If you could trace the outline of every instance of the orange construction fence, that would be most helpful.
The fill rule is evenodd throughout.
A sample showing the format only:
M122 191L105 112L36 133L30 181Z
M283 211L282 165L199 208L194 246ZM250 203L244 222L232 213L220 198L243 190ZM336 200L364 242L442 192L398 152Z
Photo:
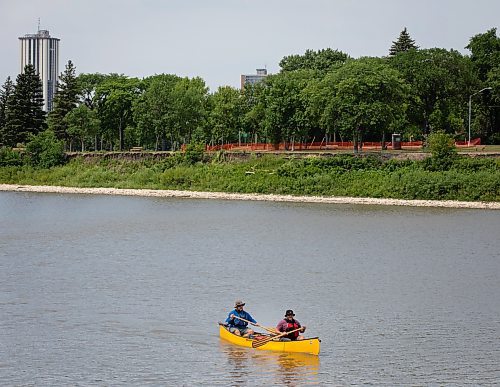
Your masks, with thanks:
M206 146L207 151L229 150L236 151L299 151L312 150L317 151L340 150L349 150L353 148L353 142L323 142L301 143L281 143L277 146L267 143L248 143L244 144L232 143L222 145ZM422 147L423 143L422 141L412 141L410 142L401 142L401 149L414 150ZM361 149L371 150L382 149L382 142L363 142L359 145ZM470 143L467 141L456 141L455 144L458 147L476 146L481 144L481 138L475 138ZM392 142L386 142L386 149L392 149Z

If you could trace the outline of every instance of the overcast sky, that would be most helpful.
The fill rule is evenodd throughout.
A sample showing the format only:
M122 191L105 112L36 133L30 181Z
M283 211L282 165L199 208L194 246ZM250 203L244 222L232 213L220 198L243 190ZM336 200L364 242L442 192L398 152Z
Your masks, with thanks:
M129 76L141 77L162 73L170 73L188 77L201 76L213 92L221 85L239 86L240 74L253 74L257 68L267 68L272 74L279 71L279 62L285 55L302 54L307 49L333 48L348 53L351 57L370 56L384 56L403 28L407 27L411 36L421 48L452 48L467 54L465 47L472 36L498 26L500 19L500 0L163 0L0 0L0 85L9 76L15 78L20 70L19 37L37 31L39 17L41 29L49 30L52 37L60 38L60 72L70 58L76 66L78 72L122 73Z

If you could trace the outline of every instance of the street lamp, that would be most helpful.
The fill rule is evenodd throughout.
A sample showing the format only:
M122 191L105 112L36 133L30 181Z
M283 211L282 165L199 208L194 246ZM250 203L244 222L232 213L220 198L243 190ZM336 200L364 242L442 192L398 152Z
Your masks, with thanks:
M468 111L468 147L470 147L471 143L471 105L472 97L486 90L492 90L492 87L486 87L473 94L469 96Z

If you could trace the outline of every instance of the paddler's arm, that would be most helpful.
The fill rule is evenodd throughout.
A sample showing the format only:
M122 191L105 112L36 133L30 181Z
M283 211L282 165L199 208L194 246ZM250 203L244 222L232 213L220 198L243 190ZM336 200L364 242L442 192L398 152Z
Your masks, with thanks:
M257 321L247 312L245 312L246 314L246 319L253 323L254 324L258 325Z
M232 323L230 322L234 321L235 315L234 316L233 312L230 312L225 322L228 323Z
M284 324L282 319L278 324L275 329L278 334L284 333L286 330L284 326L283 326Z

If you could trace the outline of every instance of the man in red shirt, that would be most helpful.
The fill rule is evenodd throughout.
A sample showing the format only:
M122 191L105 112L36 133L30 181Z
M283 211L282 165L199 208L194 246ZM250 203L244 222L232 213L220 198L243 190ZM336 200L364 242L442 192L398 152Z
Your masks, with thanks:
M286 341L303 340L305 336L299 335L305 331L306 327L301 325L298 320L294 320L295 313L291 310L287 310L285 314L285 318L279 322L276 328L277 333L281 334L287 332L295 330L299 328L303 328L301 330L282 337L281 340Z

